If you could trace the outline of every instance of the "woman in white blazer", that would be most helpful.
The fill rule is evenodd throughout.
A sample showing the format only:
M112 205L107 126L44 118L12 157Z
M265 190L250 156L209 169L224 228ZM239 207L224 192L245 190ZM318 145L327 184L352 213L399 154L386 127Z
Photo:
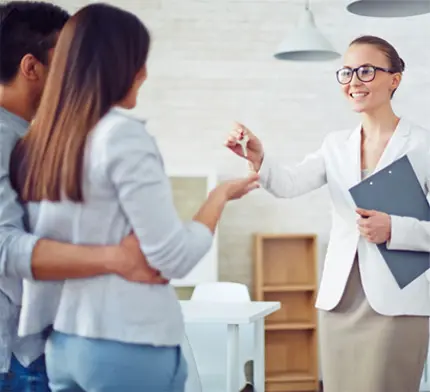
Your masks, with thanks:
M344 58L344 65L336 74L345 96L355 111L361 114L361 123L355 130L329 133L319 150L309 155L296 166L282 167L267 154L258 138L240 123L226 141L226 145L238 155L243 156L238 140L249 137L247 158L255 171L259 172L262 186L276 197L293 198L328 184L333 206L331 233L316 305L322 312L320 327L322 368L325 392L418 392L428 346L430 305L429 284L425 273L404 288L400 289L375 244L387 242L389 249L420 251L430 251L430 223L403 216L390 216L382 212L358 210L348 190L370 174L379 171L407 153L423 189L428 192L430 184L430 132L394 114L391 104L391 98L401 82L404 65L396 50L386 41L378 37L362 36L351 42Z

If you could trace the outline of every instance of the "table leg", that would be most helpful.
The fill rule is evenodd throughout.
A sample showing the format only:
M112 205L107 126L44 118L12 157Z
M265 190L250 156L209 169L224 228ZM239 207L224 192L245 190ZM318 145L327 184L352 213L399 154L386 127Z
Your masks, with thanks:
M226 327L228 328L227 345L227 369L226 392L238 392L239 390L239 350L239 325L235 324L230 324Z
M254 387L257 392L265 392L265 340L264 321L264 317L255 321L254 326L254 367L253 371L254 375Z

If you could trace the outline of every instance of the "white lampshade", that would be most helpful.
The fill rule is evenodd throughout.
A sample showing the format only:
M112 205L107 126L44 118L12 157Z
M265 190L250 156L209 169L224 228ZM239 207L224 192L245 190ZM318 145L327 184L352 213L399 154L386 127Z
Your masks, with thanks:
M312 12L306 7L295 30L281 43L274 55L277 59L283 60L306 61L324 61L336 59L340 56L329 42L316 27Z
M347 0L347 5L346 7L349 12L362 16L377 17L403 17L420 15L430 13L430 0Z

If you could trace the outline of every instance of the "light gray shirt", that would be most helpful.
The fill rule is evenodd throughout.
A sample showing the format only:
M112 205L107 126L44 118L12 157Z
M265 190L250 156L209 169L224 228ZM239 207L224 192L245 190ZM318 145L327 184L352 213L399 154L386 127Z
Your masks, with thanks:
M22 288L22 278L32 278L31 265L31 259L33 248L39 238L25 232L23 225L23 208L18 201L17 196L10 184L9 177L9 162L11 153L16 143L27 132L28 122L0 107L0 373L6 373L9 369L12 352L23 365L27 366L42 353L44 344L40 335L30 336L25 339L17 339L18 320L20 311Z
M146 130L145 124L113 109L99 122L89 136L85 151L83 177L84 203L74 203L70 201L31 203L27 206L31 231L38 235L76 244L116 244L133 229L150 265L159 270L167 278L181 278L190 272L212 246L212 232L203 224L193 221L186 223L181 221L174 207L169 179L165 172L161 155L153 138ZM125 342L168 346L181 344L184 334L182 314L175 290L171 285L153 285L128 282L115 274L95 278L67 280L63 284L25 281L19 334L26 335L42 331L49 323L53 323L55 329L61 332L92 338L102 338Z

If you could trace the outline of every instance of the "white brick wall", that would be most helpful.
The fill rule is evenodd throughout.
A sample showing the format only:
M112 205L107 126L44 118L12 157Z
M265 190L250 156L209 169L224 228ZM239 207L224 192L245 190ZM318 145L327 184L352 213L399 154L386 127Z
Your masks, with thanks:
M358 119L344 102L334 76L340 61L321 63L294 63L275 60L271 55L281 40L294 26L304 3L300 0L118 0L109 2L136 12L150 28L153 38L153 46L150 54L149 78L143 89L136 115L148 118L151 132L156 135L167 165L191 166L195 165L216 168L223 178L247 173L247 165L227 151L222 144L234 120L242 121L263 139L266 149L286 162L294 162L319 146L324 136L330 131L355 126ZM348 14L344 8L344 0L310 0L316 22L338 49L342 52L352 38L365 33L380 35L395 45L406 62L407 72L394 102L398 112L430 128L430 15L401 19L372 19ZM323 257L330 227L327 192L320 190L294 201L276 200L261 190L241 201L229 205L220 223L220 278L252 284L251 250L251 234L257 231L270 232L313 232L319 234L320 260ZM82 0L63 0L57 2L72 11L88 2Z

